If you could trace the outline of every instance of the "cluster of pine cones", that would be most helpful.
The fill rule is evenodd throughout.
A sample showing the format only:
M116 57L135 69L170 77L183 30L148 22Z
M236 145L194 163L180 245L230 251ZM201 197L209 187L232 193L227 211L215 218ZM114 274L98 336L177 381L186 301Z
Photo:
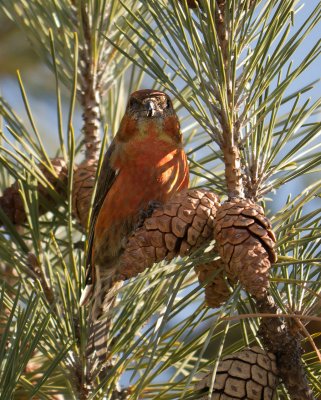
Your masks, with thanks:
M215 251L211 261L194 267L200 282L205 288L205 297L207 305L214 308L218 307L228 299L230 292L230 284L239 281L245 289L257 299L264 297L268 288L268 272L271 264L277 260L274 245L276 240L269 221L265 216L262 208L248 199L231 199L221 204L218 196L213 192L203 189L190 189L176 194L169 202L155 210L151 216L144 221L143 225L130 236L120 264L117 279L124 280L133 277L161 260L170 260L177 256L185 256L208 243L211 239L215 239ZM96 160L88 160L79 165L74 172L73 199L73 211L81 226L86 227L93 188L94 188L97 164ZM13 224L22 224L26 218L18 184L16 183L5 190L0 200L0 205ZM52 170L47 169L43 166L39 167L45 178L58 194L62 192L68 179L68 169L64 160L60 158L52 159ZM38 193L54 206L47 188L39 184Z
M116 280L124 280L134 277L157 262L165 259L170 260L177 256L187 256L214 239L215 244L212 261L196 266L195 271L201 284L205 289L205 298L207 306L215 308L226 302L230 295L232 285L239 281L244 288L257 299L264 298L268 289L268 272L272 262L276 262L276 254L274 249L275 239L269 220L265 217L263 209L249 199L231 199L221 204L218 196L209 190L201 189L189 189L176 194L169 202L157 208L129 238L122 257ZM218 367L217 373L211 399L271 399L278 382L274 356L257 347L232 354L222 359ZM74 172L73 199L73 212L82 227L86 227L95 178L97 164L95 160L88 160L79 165ZM13 224L22 224L26 218L17 183L5 190L0 200L0 205ZM39 167L45 178L59 194L68 181L68 168L63 159L52 159L52 170L43 167ZM196 390L208 393L212 376L211 372L198 383ZM39 195L50 201L51 197L46 188L38 184ZM204 398L209 398L207 393Z

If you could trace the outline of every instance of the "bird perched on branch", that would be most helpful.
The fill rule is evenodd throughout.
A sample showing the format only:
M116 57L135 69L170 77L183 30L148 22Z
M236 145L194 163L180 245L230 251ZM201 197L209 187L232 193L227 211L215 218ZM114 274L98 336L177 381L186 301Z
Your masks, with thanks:
M88 353L94 356L101 366L106 360L107 352L106 345L109 321L107 315L114 302L120 283L115 281L118 264L129 234L142 223L142 218L152 211L153 205L166 202L174 194L188 187L189 173L186 155L183 149L182 136L178 119L169 97L161 91L145 89L134 92L130 96L126 110L118 131L104 158L99 179L91 218L87 259L87 270L86 285L81 298L81 305L91 302L91 328Z

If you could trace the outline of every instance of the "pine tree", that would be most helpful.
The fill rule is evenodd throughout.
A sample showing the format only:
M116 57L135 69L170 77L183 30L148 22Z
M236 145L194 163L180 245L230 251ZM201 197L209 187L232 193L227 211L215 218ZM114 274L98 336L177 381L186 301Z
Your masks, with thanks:
M299 89L292 88L320 54L321 44L318 40L298 63L295 56L309 41L321 18L321 5L316 2L311 14L299 28L296 20L303 2L294 0L163 0L17 1L1 0L2 11L23 31L35 50L51 69L56 88L57 128L57 157L50 158L41 132L37 128L20 72L18 81L29 124L22 121L4 98L0 97L0 110L4 122L1 130L0 161L2 195L0 199L0 257L2 281L0 296L0 399L247 399L321 399L321 358L318 334L312 333L311 321L320 329L320 202L321 186L318 175L321 159L318 140L321 123L317 121L321 100L310 101L308 95L316 82L308 82ZM192 189L155 212L129 239L120 280L125 280L112 313L109 337L109 359L106 369L89 376L86 349L88 338L87 308L78 306L85 275L86 236L96 183L105 150L115 134L129 94L144 84L170 93L181 121L190 165ZM269 196L276 196L298 178L305 178L305 188L300 194L288 197L279 209L272 207ZM83 130L78 136L73 127L76 102L82 109ZM163 247L163 256L152 256L141 238L153 248L155 231ZM66 87L70 97L68 110L62 107L61 87ZM170 231L163 229L165 220L171 222Z

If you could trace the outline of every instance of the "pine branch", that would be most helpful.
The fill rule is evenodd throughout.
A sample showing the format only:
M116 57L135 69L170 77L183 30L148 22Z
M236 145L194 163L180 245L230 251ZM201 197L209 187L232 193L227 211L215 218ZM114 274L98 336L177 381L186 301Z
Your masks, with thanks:
M101 119L100 110L101 96L97 73L97 69L103 68L101 65L96 65L96 63L93 46L94 41L93 34L93 28L90 24L88 6L83 2L81 5L81 21L84 39L84 43L80 52L80 82L81 86L80 95L83 112L83 118L84 124L83 129L84 137L84 141L86 149L85 156L86 160L92 159L97 160L99 155L100 143L100 133ZM107 13L111 10L103 10Z
M223 97L220 102L219 119L222 131L222 141L220 144L223 155L225 167L225 173L227 188L227 193L229 198L244 198L244 190L242 180L240 146L241 135L240 134L240 123L235 112L235 103L233 85L234 87L232 66L230 62L230 56L228 52L229 42L235 39L229 37L232 33L229 28L229 22L224 14L229 3L224 0L217 0L215 10L215 20L217 35L222 57L223 63L225 81L223 86L226 90L223 103Z
M49 305L51 306L55 304L55 296L50 286L49 286L47 278L44 273L43 269L40 264L37 258L33 253L29 253L28 256L28 264L32 271L39 280L42 287L42 290Z
M295 400L311 400L315 399L309 385L302 361L302 355L303 351L301 345L300 328L296 326L295 321L286 324L281 318L262 318L261 324L258 333L259 337L263 339L264 347L276 355L278 368L280 376L292 399ZM277 314L279 310L271 296L266 296L263 300L258 300L256 304L259 312Z

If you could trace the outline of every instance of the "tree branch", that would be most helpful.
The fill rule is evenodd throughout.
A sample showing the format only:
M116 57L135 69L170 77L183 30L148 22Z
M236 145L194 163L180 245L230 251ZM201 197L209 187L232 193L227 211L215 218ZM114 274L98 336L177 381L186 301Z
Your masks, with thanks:
M37 257L32 253L28 253L28 260L29 266L34 273L38 279L41 285L44 294L49 305L51 305L55 304L55 298L54 293L48 283L47 279L41 266L38 261Z
M292 400L313 400L314 398L312 391L309 387L304 368L301 358L302 354L302 350L299 330L296 324L292 326L289 322L285 322L280 318L262 318L258 334L261 338L267 350L273 352L276 356L279 373L290 395ZM262 313L270 313L277 314L278 309L272 297L267 296L261 300L257 300L257 308Z
M100 148L100 128L101 124L100 103L101 98L99 85L97 78L97 71L98 65L96 65L94 54L92 47L92 30L90 26L90 22L88 16L88 11L84 2L82 3L81 10L81 16L84 38L84 42L83 47L80 52L81 88L81 103L83 110L83 129L85 148L86 146L85 157L87 160L92 159L98 160Z
M224 160L228 194L229 198L244 198L244 191L242 179L239 143L240 133L240 124L236 118L232 87L232 83L228 51L228 42L230 33L226 24L225 11L225 0L217 0L215 14L215 22L219 44L220 45L223 61L226 83L225 81L227 104L226 106L221 98L221 117L219 118L222 129L222 137L221 148ZM228 110L224 109L227 105Z

